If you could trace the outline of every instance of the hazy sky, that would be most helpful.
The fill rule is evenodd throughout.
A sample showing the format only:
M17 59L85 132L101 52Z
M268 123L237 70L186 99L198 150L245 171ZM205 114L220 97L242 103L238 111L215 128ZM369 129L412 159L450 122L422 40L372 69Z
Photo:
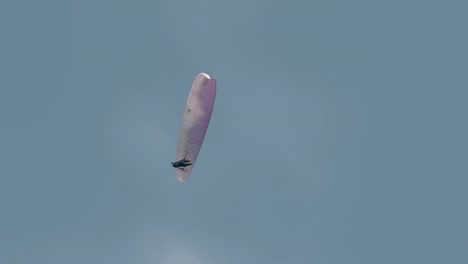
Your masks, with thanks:
M368 1L166 0L148 0L0 1L0 264L124 264L312 263L321 264L468 263L467 163L468 33L468 1ZM186 185L178 182L170 162L174 161L180 121L191 84L198 72L206 72L218 79L218 91L212 120L195 169Z

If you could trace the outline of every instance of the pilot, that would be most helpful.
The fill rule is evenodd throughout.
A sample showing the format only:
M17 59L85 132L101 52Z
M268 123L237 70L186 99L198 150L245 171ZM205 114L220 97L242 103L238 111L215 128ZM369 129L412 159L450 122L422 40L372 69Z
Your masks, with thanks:
M174 162L171 162L171 163L174 168L185 167L186 167L193 164L190 160L185 157L184 158L184 159Z

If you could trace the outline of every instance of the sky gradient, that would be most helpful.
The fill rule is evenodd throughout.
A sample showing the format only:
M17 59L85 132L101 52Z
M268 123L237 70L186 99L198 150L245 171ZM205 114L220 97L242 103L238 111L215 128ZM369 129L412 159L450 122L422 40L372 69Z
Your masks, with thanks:
M235 1L144 0L20 1L5 0L0 3L0 264L98 264L107 263L208 264L221 263L412 264L468 263L467 122L468 1L304 1L239 0ZM178 182L170 162L174 161L181 119L191 83L200 71L217 78L218 90L212 119L195 169L186 185Z

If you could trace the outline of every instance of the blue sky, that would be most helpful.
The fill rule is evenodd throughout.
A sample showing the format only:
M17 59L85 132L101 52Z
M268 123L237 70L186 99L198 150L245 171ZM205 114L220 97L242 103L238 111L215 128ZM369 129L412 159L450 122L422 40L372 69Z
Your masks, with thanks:
M186 263L190 264L239 263L467 263L468 212L466 206L468 127L466 117L468 41L466 12L468 4L462 1L214 1L169 0L165 1L7 1L0 2L0 56L0 263L92 263ZM187 184L178 183L170 163L175 158L178 130L192 80L200 72L206 72L218 79L218 92L212 119L196 168Z

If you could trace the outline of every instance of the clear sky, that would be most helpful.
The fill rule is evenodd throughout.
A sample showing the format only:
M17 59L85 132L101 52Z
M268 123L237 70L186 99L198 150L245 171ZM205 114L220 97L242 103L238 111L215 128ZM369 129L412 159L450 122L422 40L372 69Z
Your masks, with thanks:
M468 1L365 1L181 0L136 0L24 1L2 0L0 10L0 264L123 264L312 263L321 264L468 263L467 163L468 33ZM191 83L199 72L205 72L218 79L218 92L211 123L195 169L186 185L178 182L170 162L174 161L180 123Z

